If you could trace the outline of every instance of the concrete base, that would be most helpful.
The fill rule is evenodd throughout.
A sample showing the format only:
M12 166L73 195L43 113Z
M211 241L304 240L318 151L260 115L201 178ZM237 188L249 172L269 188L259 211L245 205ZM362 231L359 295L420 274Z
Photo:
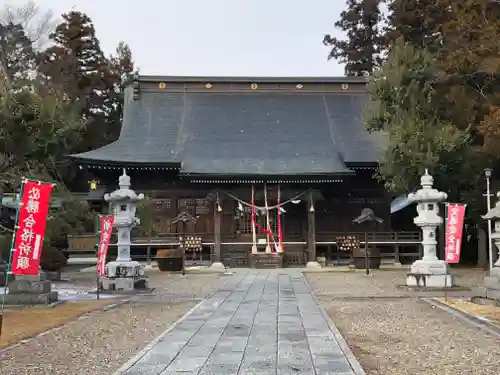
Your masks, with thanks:
M213 262L210 266L209 268L212 270L216 271L220 271L224 272L226 269L222 262Z
M54 281L61 281L61 271L45 271L46 277L47 280Z
M412 274L435 275L444 275L448 273L448 266L445 261L436 259L430 260L426 260L422 259L414 262L411 266L410 273Z
M495 276L488 276L484 278L485 298L496 300L500 300L500 279ZM492 275L496 274L492 271Z
M320 269L323 267L316 261L309 261L308 263L307 261L306 268L315 269Z
M51 292L51 282L47 280L45 281L32 281L20 279L17 279L9 283L8 288L9 286L9 294L22 294L20 293L29 294L45 294Z
M493 277L500 281L500 267L494 266L492 270L491 271L490 277Z
M411 287L439 288L441 289L446 288L452 288L455 284L454 276L449 274L448 275L442 274L443 275L433 274L425 274L409 273L406 278L406 286Z
M6 296L6 304L13 305L36 305L40 304L47 305L57 301L58 299L58 291L51 291L51 282L46 279L46 274L41 271L39 275L31 276L19 276L9 283L9 292Z
M7 294L5 297L5 301L6 305L49 305L57 301L58 301L58 291L52 291L44 294Z
M101 290L106 291L125 292L129 292L133 291L137 289L148 289L148 280L146 277L138 278L109 278L105 277L100 279L100 286Z

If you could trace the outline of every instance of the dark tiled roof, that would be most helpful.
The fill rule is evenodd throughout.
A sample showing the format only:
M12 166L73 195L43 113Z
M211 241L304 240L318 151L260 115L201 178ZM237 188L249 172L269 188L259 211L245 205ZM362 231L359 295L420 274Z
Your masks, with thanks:
M123 127L119 140L102 148L73 156L77 160L88 163L99 162L141 163L151 165L179 164L182 172L187 174L256 175L325 174L349 172L346 163L374 163L378 160L382 147L380 136L368 133L360 121L367 98L364 93L330 92L326 93L272 92L172 92L166 91L141 91L137 100L133 100L131 91L127 92Z

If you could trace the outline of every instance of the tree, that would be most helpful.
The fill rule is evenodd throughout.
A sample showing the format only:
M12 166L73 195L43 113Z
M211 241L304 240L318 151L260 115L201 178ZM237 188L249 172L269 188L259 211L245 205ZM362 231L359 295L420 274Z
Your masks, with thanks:
M351 76L362 76L373 73L374 69L380 64L383 45L383 41L380 29L380 23L382 19L380 8L380 0L347 0L347 10L341 12L340 19L334 24L336 28L347 33L347 39L341 39L326 35L324 38L323 43L331 48L328 59L336 59L345 64L345 74Z
M393 47L389 53L387 60L375 74L367 87L372 99L372 106L365 117L368 128L387 131L387 147L379 164L379 176L390 190L396 193L407 193L418 188L420 175L427 169L433 174L439 186L450 186L449 181L458 181L448 190L451 200L470 188L462 176L467 170L466 156L469 145L468 133L458 129L448 121L440 117L436 87L439 83L440 72L433 66L433 55L426 51L418 49L400 39Z
M63 15L63 21L56 27L55 32L50 35L53 45L39 55L39 70L48 83L62 89L66 94L69 101L75 103L80 107L80 111L87 123L85 133L77 151L83 151L97 148L116 139L120 131L122 111L122 86L127 82L129 74L134 70L132 56L129 48L123 41L118 47L116 57L106 58L100 46L92 20L86 15L80 12L71 12Z

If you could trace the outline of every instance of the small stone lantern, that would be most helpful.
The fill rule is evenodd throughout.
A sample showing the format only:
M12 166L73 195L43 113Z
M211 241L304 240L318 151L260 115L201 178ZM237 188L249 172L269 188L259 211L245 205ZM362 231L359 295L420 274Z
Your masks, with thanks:
M106 278L101 279L103 290L132 290L135 288L143 288L147 287L147 280L144 276L144 271L139 262L131 260L130 252L131 240L131 229L140 223L140 219L135 216L137 203L144 198L144 194L136 194L134 190L130 189L130 178L124 169L122 174L119 178L119 189L109 194L105 194L104 198L110 205L111 211L114 216L114 222L113 227L117 229L117 256L116 260L108 263L106 269Z
M423 239L422 238L423 254L422 259L416 261L411 265L411 270L406 279L406 286L412 286L442 288L453 286L453 278L448 273L448 266L444 260L439 260L436 251L437 242L436 235L436 230L438 226L443 224L443 218L439 216L439 204L447 199L447 194L438 190L433 188L433 178L426 169L424 174L421 178L421 184L422 188L408 196L409 200L416 203L418 216L414 218L414 223L422 229Z
M494 299L500 299L500 255L497 260L494 264L489 276L485 277L484 282L486 289L486 297ZM494 207L489 210L482 218L486 220L491 220L494 224L493 232L491 238L498 250L500 251L500 192L498 192L497 195L498 200Z

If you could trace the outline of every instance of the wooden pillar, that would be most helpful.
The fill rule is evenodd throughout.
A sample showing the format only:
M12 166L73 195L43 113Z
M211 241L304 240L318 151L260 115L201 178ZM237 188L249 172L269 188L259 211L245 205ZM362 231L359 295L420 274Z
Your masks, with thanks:
M482 268L486 270L489 268L489 264L488 259L489 259L488 252L488 237L486 231L481 227L477 225L477 237L478 257L478 261L477 266Z
M221 212L218 211L217 207L215 208L214 219L214 257L213 262L221 262Z
M309 194L309 198L307 207L308 211L308 241L309 262L316 262L316 238L315 219L315 215L312 190Z

